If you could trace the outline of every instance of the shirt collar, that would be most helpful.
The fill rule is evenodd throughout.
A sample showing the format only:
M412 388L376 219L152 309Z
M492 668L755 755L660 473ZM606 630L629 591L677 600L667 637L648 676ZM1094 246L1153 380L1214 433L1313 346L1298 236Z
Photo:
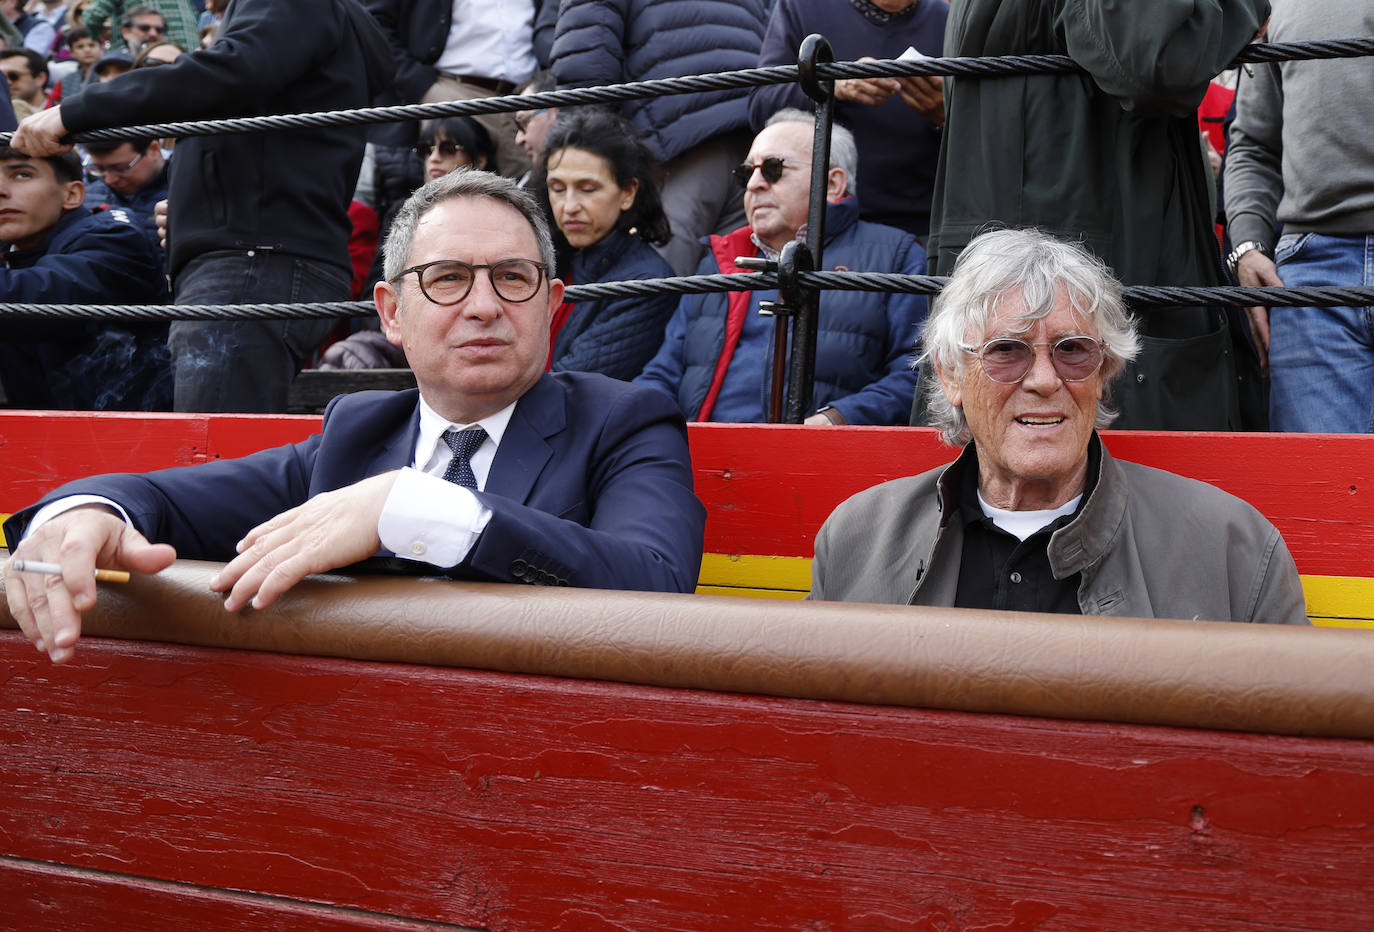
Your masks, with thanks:
M420 422L415 461L421 468L429 460L440 443L444 433L451 429L461 430L474 426L481 426L486 432L490 441L498 447L511 418L517 402L513 402L495 413L470 424L462 424L450 421L437 413L421 395L419 400Z

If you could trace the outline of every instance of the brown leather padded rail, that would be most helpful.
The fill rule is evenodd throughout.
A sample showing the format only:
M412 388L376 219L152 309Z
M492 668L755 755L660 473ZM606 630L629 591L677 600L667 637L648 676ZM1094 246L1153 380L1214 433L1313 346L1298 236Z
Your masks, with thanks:
M122 585L100 585L98 603L82 620L85 635L360 659L414 663L788 697L1074 719L1320 736L1374 738L1374 631L1025 614L687 595L669 595L468 583L418 578L319 576L306 580L265 611L229 615L206 585L220 564L180 561L166 571ZM6 608L2 608L0 626L16 627Z

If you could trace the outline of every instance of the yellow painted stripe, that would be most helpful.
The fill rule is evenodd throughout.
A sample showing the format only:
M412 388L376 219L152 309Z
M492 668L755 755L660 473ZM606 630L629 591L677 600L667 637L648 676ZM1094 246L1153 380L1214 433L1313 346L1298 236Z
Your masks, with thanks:
M810 585L810 559L802 557L766 556L710 553L705 555L697 591L704 594L731 595L796 599L804 596ZM1374 628L1374 578L1314 575L1303 575L1302 579L1309 618L1318 626Z

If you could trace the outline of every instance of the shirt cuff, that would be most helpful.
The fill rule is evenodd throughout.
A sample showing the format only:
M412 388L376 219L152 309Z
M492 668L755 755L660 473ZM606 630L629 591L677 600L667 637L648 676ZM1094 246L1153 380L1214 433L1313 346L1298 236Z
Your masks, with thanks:
M378 524L378 536L383 546L397 556L446 568L456 566L466 558L492 517L492 510L484 505L471 490L413 468L405 468L400 471L383 507Z
M29 522L21 538L25 539L50 520L81 505L98 504L112 508L126 524L133 525L127 512L115 502L102 496L90 494L76 494L55 500L41 507Z

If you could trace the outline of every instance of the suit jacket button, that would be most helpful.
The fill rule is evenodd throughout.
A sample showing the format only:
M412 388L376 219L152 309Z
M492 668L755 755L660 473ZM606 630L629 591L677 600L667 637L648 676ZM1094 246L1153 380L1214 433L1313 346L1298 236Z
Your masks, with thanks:
M528 564L523 560L517 559L510 565L510 572L512 576L518 579L524 577L528 569Z

